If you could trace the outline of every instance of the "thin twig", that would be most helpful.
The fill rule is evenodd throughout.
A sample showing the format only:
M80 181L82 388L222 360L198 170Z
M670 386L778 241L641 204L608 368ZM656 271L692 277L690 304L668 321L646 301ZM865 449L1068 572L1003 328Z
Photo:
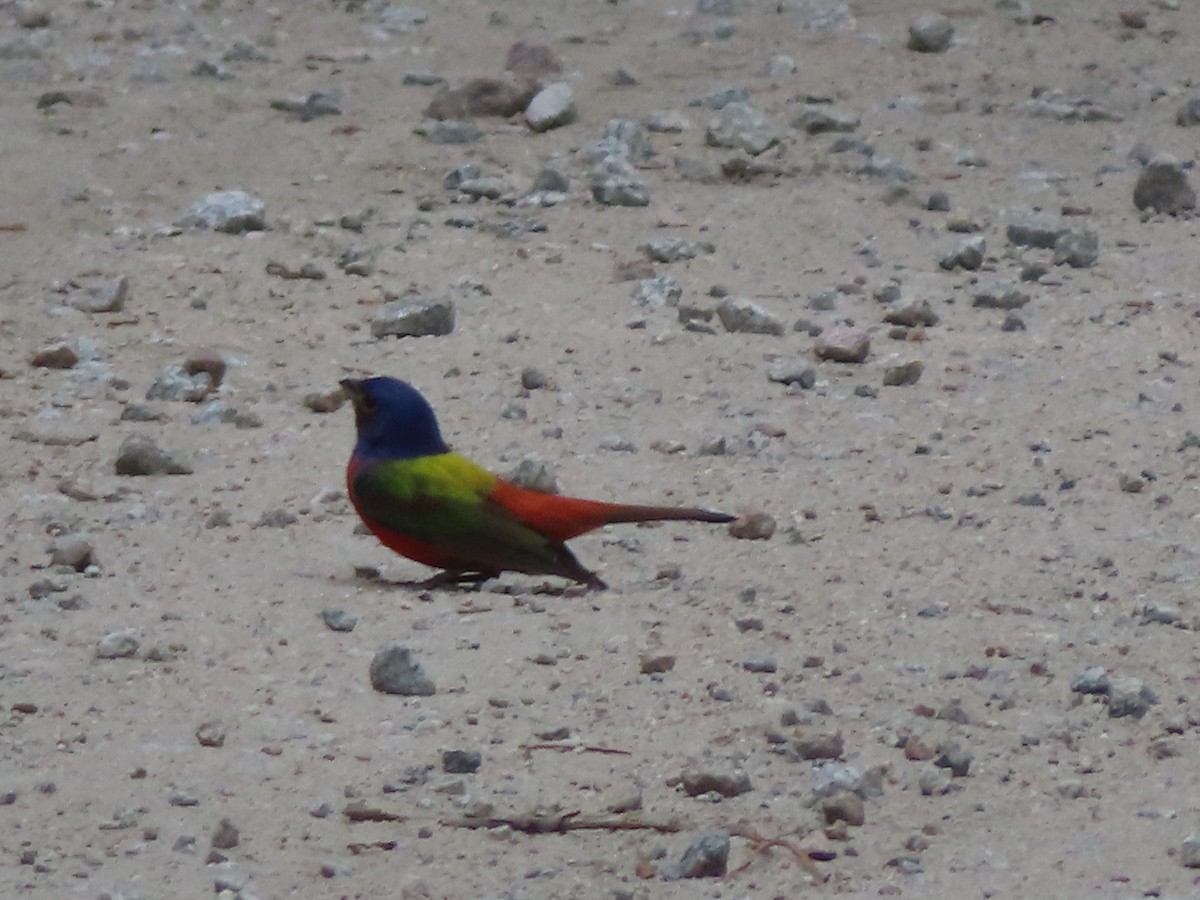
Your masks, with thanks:
M503 816L484 818L466 818L442 821L442 825L472 829L491 829L506 826L518 831L529 834L563 833L579 830L603 830L607 831L650 830L662 833L672 833L680 831L683 827L676 821L657 822L631 815L584 814L577 810L566 812L555 810L531 810L530 812L514 816Z
M583 745L579 744L547 742L543 743L525 744L519 745L519 749L523 751L542 750L555 750L561 752L589 752L613 755L632 755L631 751L594 745Z
M765 838L751 826L740 823L728 828L729 834L748 840L755 856L737 868L727 873L726 877L737 875L749 868L757 857L772 847L780 847L790 852L805 871L819 882L825 882L827 875L821 872L805 850L782 838Z

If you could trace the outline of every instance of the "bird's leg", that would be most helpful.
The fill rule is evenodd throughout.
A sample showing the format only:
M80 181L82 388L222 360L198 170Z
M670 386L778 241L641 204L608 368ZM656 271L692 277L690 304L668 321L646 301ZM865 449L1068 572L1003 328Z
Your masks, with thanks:
M428 589L469 584L477 587L486 581L496 576L497 572L449 570L443 570L432 576L424 582L422 586Z

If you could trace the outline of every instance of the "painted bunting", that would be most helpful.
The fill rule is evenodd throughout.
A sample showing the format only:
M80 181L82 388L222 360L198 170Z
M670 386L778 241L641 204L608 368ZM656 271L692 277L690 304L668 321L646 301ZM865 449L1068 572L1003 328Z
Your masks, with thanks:
M717 523L733 521L732 515L698 508L676 508L608 503L543 493L514 485L450 450L442 438L434 411L422 395L408 383L387 376L340 381L354 408L358 439L346 470L349 497L363 521L385 546L409 559L444 570L434 582L481 581L507 570L534 575L557 575L599 590L607 585L595 574L584 567L564 544L569 539L611 523L663 520L690 520Z

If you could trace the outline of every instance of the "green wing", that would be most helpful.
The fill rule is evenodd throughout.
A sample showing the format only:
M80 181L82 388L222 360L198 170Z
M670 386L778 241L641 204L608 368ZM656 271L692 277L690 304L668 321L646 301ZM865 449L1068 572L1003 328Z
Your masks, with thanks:
M433 546L446 554L445 568L473 571L515 570L532 574L556 574L577 579L581 567L564 545L550 540L526 526L488 496L497 484L495 476L463 457L451 452L409 460L390 460L365 463L353 477L353 491L356 504L363 516L402 536Z

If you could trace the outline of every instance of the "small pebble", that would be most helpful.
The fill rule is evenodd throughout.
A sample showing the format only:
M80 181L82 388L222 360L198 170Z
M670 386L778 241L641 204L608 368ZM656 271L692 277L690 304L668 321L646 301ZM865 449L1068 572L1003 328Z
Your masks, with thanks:
M47 346L35 352L30 358L30 364L35 367L65 370L73 368L79 361L79 356L71 343L63 341Z
M240 842L240 836L238 828L227 818L222 818L212 836L211 843L212 848L219 850L225 850L235 848Z
M729 524L729 533L733 538L745 540L767 540L772 537L776 529L776 521L768 514L760 512L741 516Z
M51 551L51 564L66 566L78 572L82 572L89 566L95 564L94 546L89 539L81 535L68 535L57 540L54 544Z
M678 875L682 878L722 877L726 874L731 843L729 833L718 831L700 837L687 848L678 867Z
M108 633L98 642L95 648L95 657L99 659L108 659L129 658L136 654L140 646L138 632L132 628Z
M218 748L223 747L226 739L226 732L221 722L217 720L213 720L201 724L195 731L196 740L202 747Z
M436 690L434 683L425 673L420 665L412 661L410 648L400 646L392 646L377 652L370 665L370 678L373 689L381 693L394 694L405 696L432 696Z
M478 750L469 750L455 749L442 752L442 766L443 772L451 774L474 774L480 769L482 762L482 753Z
M669 671L674 668L676 661L676 656L672 654L660 653L645 653L640 656L639 666L642 674L655 674Z
M923 53L938 53L948 48L953 38L954 30L948 18L940 13L930 13L920 16L909 28L908 49Z
M715 792L725 797L733 797L751 791L751 782L749 774L742 770L738 769L730 771L692 770L685 771L681 777L681 783L686 795L692 797L711 792Z
M866 329L848 326L837 326L824 330L812 348L818 359L842 363L861 363L865 361L870 351L870 334Z
M330 630L338 632L350 632L356 627L357 619L349 614L345 610L338 608L326 608L321 613L322 619L325 624Z

